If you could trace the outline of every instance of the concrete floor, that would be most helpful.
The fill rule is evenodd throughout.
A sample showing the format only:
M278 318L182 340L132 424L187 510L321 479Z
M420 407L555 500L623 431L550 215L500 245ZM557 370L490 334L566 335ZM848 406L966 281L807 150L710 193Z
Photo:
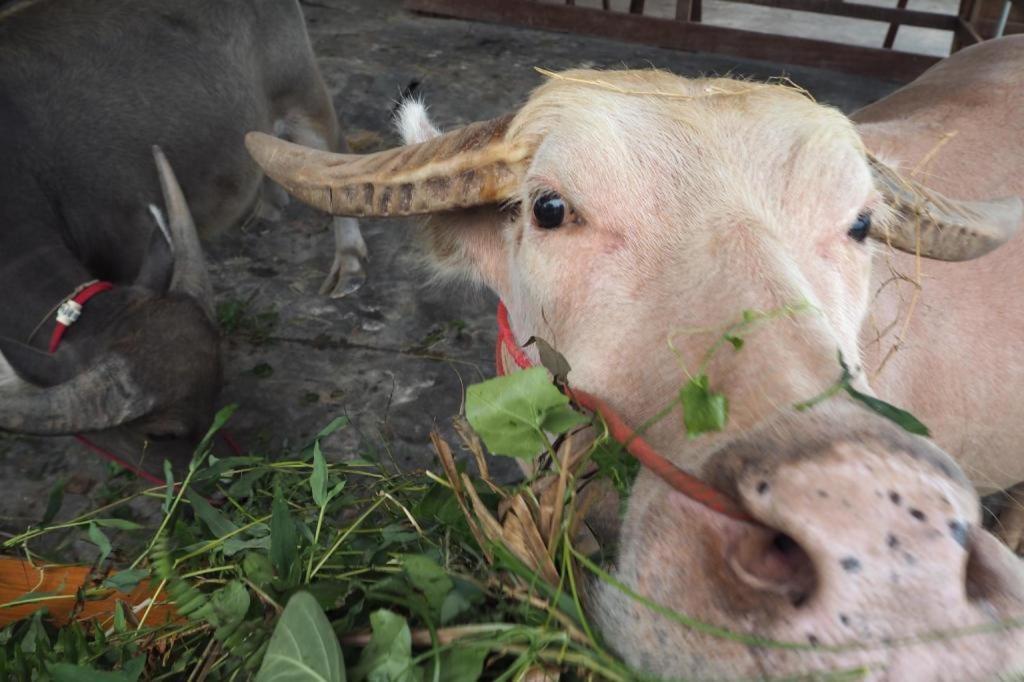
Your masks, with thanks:
M424 286L410 223L403 221L364 221L371 256L368 284L355 296L342 300L328 300L315 293L332 257L326 216L293 204L281 224L258 223L206 247L218 303L241 308L245 324L225 336L226 382L222 402L241 406L230 427L238 441L255 452L276 458L303 443L339 413L351 417L352 427L336 434L325 447L328 457L341 458L368 451L382 453L404 469L433 465L427 434L435 424L445 427L459 411L465 384L493 374L494 300L490 294ZM399 0L308 0L303 3L315 51L352 147L365 152L398 143L388 121L395 96L412 81L417 81L437 122L445 128L494 116L516 107L541 80L534 65L556 70L577 66L663 68L684 75L725 74L762 79L785 73L821 101L849 112L892 91L894 84L806 68L660 50L590 38L418 16L403 11ZM0 477L7 491L0 499L0 531L15 532L41 519L49 491L60 478L71 479L60 519L94 506L108 494L110 467L69 438L38 439L0 436ZM135 508L140 518L152 513L157 505L148 503ZM139 483L129 478L116 485L132 487ZM76 543L75 550L89 554L89 547Z

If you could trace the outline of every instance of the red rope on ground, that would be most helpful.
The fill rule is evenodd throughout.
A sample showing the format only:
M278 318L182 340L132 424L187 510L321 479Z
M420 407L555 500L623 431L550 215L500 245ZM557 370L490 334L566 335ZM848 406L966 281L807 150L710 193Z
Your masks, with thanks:
M221 438L235 456L242 456L243 454L242 448L238 445L237 441L226 431L221 430L220 434Z
M73 437L86 447L102 457L128 470L137 476L155 485L160 486L167 485L165 481L146 471L135 466L126 460L112 453L93 442L84 436L77 434Z
M649 469L674 489L701 504L716 512L740 521L753 522L752 518L740 508L733 500L696 477L684 471L658 453L602 400L581 390L569 388L571 398L584 408L601 414L613 438L644 466ZM498 335L496 354L496 369L499 376L506 375L506 369L502 349L507 350L516 364L524 370L534 365L517 343L511 329L506 308L499 300L497 313Z

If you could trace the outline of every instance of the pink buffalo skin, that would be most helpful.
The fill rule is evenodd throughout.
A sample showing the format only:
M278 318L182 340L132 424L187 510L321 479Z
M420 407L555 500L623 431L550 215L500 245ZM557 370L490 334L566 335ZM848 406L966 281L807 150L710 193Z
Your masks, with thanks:
M609 645L640 671L665 678L764 678L844 671L879 680L981 680L1024 672L1024 572L1017 556L982 528L977 488L999 490L1024 480L1024 365L1019 340L1024 334L1024 244L1019 236L981 258L948 264L895 252L882 241L863 240L866 215L875 239L902 220L892 192L876 179L878 163L950 199L1004 200L1006 235L1019 228L1024 170L1024 41L1024 37L994 41L961 51L891 97L848 117L787 86L720 79L686 79L658 71L573 71L552 75L512 117L440 136L417 102L404 106L398 123L409 147L370 158L317 155L268 139L250 138L250 149L269 174L306 201L341 212L383 215L436 212L421 230L434 265L442 275L482 282L506 301L516 339L543 336L571 362L570 382L610 403L628 422L638 426L674 399L691 374L701 370L730 403L725 430L688 439L677 409L647 432L652 444L681 467L699 473L738 501L760 525L733 521L691 501L645 470L636 479L622 520L613 574L619 585L595 581L590 609ZM932 429L934 442L912 435L840 394L800 413L792 407L824 392L840 377L839 352L855 374L855 386L913 412ZM708 352L747 309L767 317L736 330L745 343ZM558 196L564 212L555 221L537 207Z

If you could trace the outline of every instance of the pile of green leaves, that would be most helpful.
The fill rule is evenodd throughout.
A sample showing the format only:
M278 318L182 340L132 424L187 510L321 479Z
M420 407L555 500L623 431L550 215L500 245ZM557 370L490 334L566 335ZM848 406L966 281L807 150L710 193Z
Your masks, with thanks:
M347 423L336 419L294 457L276 462L257 456L218 458L209 453L211 438L231 415L224 411L201 446L183 481L175 482L168 467L168 485L132 495L71 521L29 530L4 545L42 564L32 551L32 543L51 532L77 532L98 546L97 581L79 592L79 599L131 592L143 580L160 590L158 599L174 602L181 617L176 622L159 622L143 609L119 603L110 619L55 628L39 613L0 631L0 679L105 680L171 679L344 680L446 680L508 679L547 668L570 670L582 678L631 679L629 671L593 637L572 636L572 632L590 632L577 594L538 587L536 574L505 548L480 545L447 480L429 472L401 473L366 455L329 463L320 442ZM572 409L540 369L510 379L513 391L497 403L512 422L498 429L546 440L545 431L561 432L588 420ZM147 547L129 565L103 579L113 544L103 529L112 527ZM118 508L141 496L162 507L162 521L155 529L114 518ZM475 492L490 509L496 510L501 488L477 478ZM470 399L471 413L509 385L503 382ZM58 596L32 592L17 601L43 604ZM499 575L511 576L526 589L513 589ZM558 571L567 571L568 554L558 560ZM484 418L483 433L495 434Z

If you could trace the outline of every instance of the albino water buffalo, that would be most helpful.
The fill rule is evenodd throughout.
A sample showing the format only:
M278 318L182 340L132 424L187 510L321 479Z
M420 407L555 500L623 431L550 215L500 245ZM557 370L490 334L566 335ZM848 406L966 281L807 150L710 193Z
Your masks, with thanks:
M220 344L206 269L196 236L168 245L150 209L163 204L151 147L159 144L176 172L203 237L245 221L257 211L272 215L277 207L260 171L243 148L244 133L257 128L322 148L344 149L335 112L315 62L297 0L228 0L206 3L183 0L32 0L5 4L0 13L0 288L7 303L0 307L0 430L49 435L125 427L117 447L134 455L143 442L179 442L187 453L209 425L220 384ZM327 289L337 295L351 290L362 280L365 249L356 220L335 217L336 257ZM82 302L81 317L55 345L52 341L59 305L96 279L113 286ZM158 473L163 457L150 457Z
M553 75L513 114L440 135L414 103L404 108L400 124L409 146L364 157L331 155L251 133L246 142L260 166L302 200L341 215L433 214L423 232L441 271L487 284L506 302L517 340L537 335L551 341L572 364L571 383L605 399L629 422L638 426L672 400L718 338L748 310L794 310L745 331L741 350L726 344L705 365L711 388L729 397L729 421L723 432L688 439L676 412L647 433L660 452L729 494L759 523L736 521L677 492L646 469L635 480L622 527L615 573L622 587L601 583L592 609L609 643L639 670L670 678L770 677L862 668L868 678L893 680L987 679L1024 670L1024 631L1006 623L1024 616L1024 573L1015 555L981 527L976 484L999 489L1024 480L1024 402L1011 398L1024 388L1019 340L1024 334L1024 243L1019 237L1024 189L1024 36L975 46L942 63L913 84L850 119L793 88L724 79L685 79L657 71L573 71ZM914 412L935 434L937 446L847 399L834 396L801 413L791 407L825 391L840 375L837 351L855 371L855 385ZM922 292L915 302L895 274L917 279L918 258L891 250L920 251ZM673 612L732 631L732 636L695 629ZM882 367L895 333L904 343Z

